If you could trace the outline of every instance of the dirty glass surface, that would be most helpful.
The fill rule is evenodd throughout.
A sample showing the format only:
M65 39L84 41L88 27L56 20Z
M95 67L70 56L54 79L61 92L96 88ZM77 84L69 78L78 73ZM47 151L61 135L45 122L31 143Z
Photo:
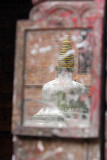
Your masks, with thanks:
M27 30L25 38L25 59L24 82L23 105L23 125L31 127L35 126L44 127L54 127L61 128L72 127L76 126L82 128L90 126L90 111L91 107L90 90L92 83L91 61L92 59L92 29L70 29L62 30L55 30Z

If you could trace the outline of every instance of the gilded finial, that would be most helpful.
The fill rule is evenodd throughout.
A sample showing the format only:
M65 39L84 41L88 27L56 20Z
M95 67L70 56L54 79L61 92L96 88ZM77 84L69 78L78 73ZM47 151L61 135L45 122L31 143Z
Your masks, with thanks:
M70 41L70 39L69 35L65 35L64 39L66 39L63 41Z
M62 43L61 49L58 59L58 68L61 68L74 69L74 55L72 53L72 47L69 35L65 35L64 40Z

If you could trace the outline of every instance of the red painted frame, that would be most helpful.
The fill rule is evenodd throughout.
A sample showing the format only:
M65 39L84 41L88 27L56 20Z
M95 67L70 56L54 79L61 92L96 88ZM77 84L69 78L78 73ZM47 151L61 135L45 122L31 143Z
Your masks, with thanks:
M103 5L99 5L98 1L94 2L88 2L90 1L86 2L78 2L78 6L76 2L45 2L40 4L32 9L29 16L31 20L23 21L19 21L17 24L17 29L16 36L17 34L16 49L15 69L14 92L13 105L14 105L13 109L12 128L12 132L15 134L21 135L40 136L51 136L56 135L60 137L75 137L80 138L99 137L100 123L101 97L100 99L101 93L101 77L102 55L102 36L103 30L102 32L103 24L103 8L104 2L103 0ZM93 32L93 53L92 68L93 80L93 84L90 90L90 94L89 94L92 100L91 115L91 123L90 128L87 132L87 128L83 129L78 128L74 129L74 127L70 133L69 132L69 131L65 129L60 129L38 128L24 127L22 123L23 115L23 111L22 107L23 101L22 97L23 93L23 83L24 61L24 55L25 57L24 48L24 39L26 31L30 29L30 30L45 29L58 29L60 28L66 29L69 28L92 28ZM97 9L94 8L97 6Z

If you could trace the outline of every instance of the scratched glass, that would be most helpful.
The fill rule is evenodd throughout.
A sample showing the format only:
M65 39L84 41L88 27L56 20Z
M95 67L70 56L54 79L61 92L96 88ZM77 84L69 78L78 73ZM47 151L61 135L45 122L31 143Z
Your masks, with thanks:
M71 127L71 128L75 126L83 128L85 127L89 127L90 123L90 111L91 107L90 90L92 83L91 65L92 53L92 33L91 29L68 29L64 30L46 30L34 31L30 30L26 32L26 38L25 49L26 53L25 58L24 86L23 103L23 125L26 126L56 127L58 128Z

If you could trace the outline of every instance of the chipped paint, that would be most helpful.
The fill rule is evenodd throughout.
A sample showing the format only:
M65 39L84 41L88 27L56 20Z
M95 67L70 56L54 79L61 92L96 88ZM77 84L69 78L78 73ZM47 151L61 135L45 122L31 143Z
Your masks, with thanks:
M37 145L37 149L41 152L43 152L45 149L42 141L38 141Z
M43 160L41 159L50 160L50 159L57 160L100 160L100 150L99 146L100 142L98 137L99 125L99 112L100 96L101 58L101 49L102 45L101 41L102 27L102 21L104 9L103 10L104 1L97 0L93 1L86 1L70 2L64 1L60 2L56 1L51 1L40 3L36 6L36 3L40 0L32 0L34 6L30 13L30 20L18 22L17 42L16 55L15 79L14 84L14 96L13 119L12 117L13 125L12 129L14 135L21 135L19 136L13 137L15 155L13 155L12 160ZM57 55L59 50L58 46L63 38L64 34L70 34L71 39L73 43L78 41L78 45L74 46L76 53L79 48L83 51L80 47L84 47L84 52L87 52L87 47L89 52L93 52L93 59L92 70L93 78L91 82L92 86L89 89L89 96L91 100L92 107L91 108L91 124L90 128L80 129L80 131L74 119L73 123L74 125L73 129L69 129L68 125L68 131L64 128L60 129L54 128L43 128L41 127L33 128L31 122L29 126L23 126L22 121L26 120L30 116L32 116L35 111L40 109L42 104L37 102L40 102L40 90L44 84L48 81L52 80L55 76L55 71L54 66L56 66L53 60L49 62L48 60L46 63L47 57L42 58L48 54L48 59L57 59ZM87 38L87 42L82 40L86 32L82 31L80 37L78 33L74 34L70 33L70 31L64 30L62 34L55 31L53 32L54 37L56 37L58 44L55 45L55 40L53 37L49 39L43 38L40 30L37 31L36 29L41 29L39 28L47 29L51 28L55 29L66 28L72 28L76 29L85 27L85 28L93 28L92 34ZM26 44L28 48L27 52L27 63L28 69L24 76L26 81L25 80L25 85L26 89L24 92L26 99L30 94L30 98L35 97L36 101L31 103L33 105L26 105L24 109L24 114L22 112L22 91L23 83L24 53L24 31L30 29L36 30L36 31L36 36L35 33L30 31L28 34L28 40ZM75 74L79 71L76 69L74 76L76 81L79 79L80 82L89 87L89 83L88 79L91 79L91 77L82 75L78 78L79 77ZM82 140L78 139L70 139L48 138L49 136L80 138L91 138ZM94 39L92 41L93 47L90 48L87 43L93 35ZM83 58L81 54L80 60L83 64ZM46 39L45 45L44 46L43 39ZM34 85L33 89L28 86ZM82 99L87 98L84 96L80 98ZM47 138L42 139L42 137L47 136ZM97 138L92 140L91 137ZM51 46L55 46L56 50ZM22 119L23 115L26 119ZM45 70L46 66L49 69ZM40 77L40 72L43 77ZM48 70L49 75L46 74ZM34 63L35 59L36 58L36 63ZM28 77L27 73L30 73ZM37 35L38 39L35 38ZM55 32L58 34L56 36ZM39 55L40 59L39 57L35 57ZM25 134L27 137L25 139ZM31 138L27 136L32 136ZM31 59L28 57L31 56ZM52 44L48 43L52 42ZM52 57L50 56L55 55Z

